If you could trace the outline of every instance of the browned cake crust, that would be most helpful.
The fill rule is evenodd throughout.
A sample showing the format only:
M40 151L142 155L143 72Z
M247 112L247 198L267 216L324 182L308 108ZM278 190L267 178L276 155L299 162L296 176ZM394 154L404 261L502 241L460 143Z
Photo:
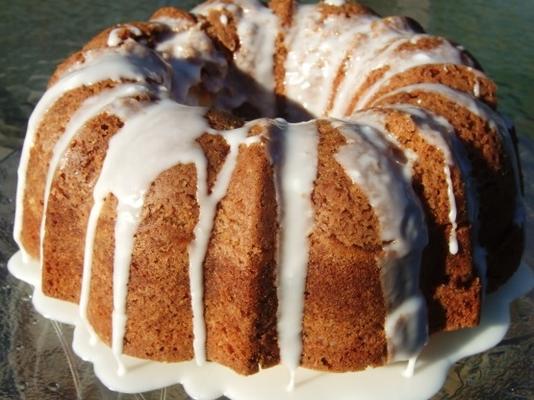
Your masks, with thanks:
M110 32L119 28L124 27L124 29L119 31L118 35L121 40L125 40L131 38L137 41L144 42L148 47L152 47L155 41L169 32L169 28L161 24L146 22L133 22L129 24L118 24L99 33L86 43L82 49L72 54L59 64L50 78L48 82L48 88L52 87L62 76L69 72L70 69L77 64L83 64L86 60L86 53L90 51L97 51L104 48L109 47L107 42ZM136 35L130 30L125 27L132 26L142 31L140 35Z
M123 125L119 118L114 116L103 114L88 122L71 144L65 154L64 163L56 172L48 200L45 224L46 239L43 245L43 274L45 278L42 283L43 292L50 296L74 302L79 302L84 255L86 229L90 211L93 204L92 193L106 154L109 140Z
M463 175L457 166L450 167L450 171L457 213L456 217L458 249L457 254L449 254L449 239L451 228L448 215L450 208L447 194L444 189L447 185L444 169L445 162L443 154L436 148L425 141L419 132L413 117L400 111L381 110L387 114L385 128L395 135L402 147L412 150L418 156L413 168L413 187L423 207L429 232L429 243L425 249L421 269L421 287L427 300L430 333L458 329L478 325L482 295L482 287L479 275L473 267L473 231L469 217L466 181L468 177ZM456 159L456 166L461 163Z
M72 114L79 108L82 102L99 91L112 88L115 84L111 81L103 81L93 85L80 87L67 92L58 100L54 104L47 112L41 121L37 129L35 144L31 149L28 163L29 167L26 174L26 182L31 191L27 191L24 200L23 206L25 210L24 215L22 235L22 242L30 255L36 259L40 258L40 227L42 218L46 177L54 146L64 132Z
M184 10L170 6L160 8L154 12L149 19L152 20L159 18L168 18L180 20L187 20L194 23L196 19L194 15Z
M332 15L350 17L354 16L369 15L376 15L373 10L363 5L353 2L346 2L339 6L329 4L325 2L321 2L317 5L324 19L325 17Z
M207 19L206 31L211 37L216 39L220 43L221 47L227 50L229 56L238 50L240 45L239 38L237 34L237 27L234 19L234 15L228 12L224 11L213 10L208 14ZM227 22L224 25L221 21L221 17L225 17Z
M258 371L259 367L269 367L279 362L276 328L277 301L276 296L276 252L277 208L272 169L266 144L257 144L240 148L236 166L226 195L219 206L204 266L204 298L207 333L206 343L208 359L222 363L243 374L250 374Z
M161 361L184 361L192 358L192 318L189 279L188 245L194 237L193 230L198 220L198 205L196 201L196 173L193 165L177 165L161 174L152 184L145 200L141 220L135 239L128 285L127 309L128 319L124 344L124 352L129 355ZM111 319L112 289L109 284L103 284L102 279L112 278L114 243L103 243L104 236L114 231L116 201L113 196L107 198L96 230L95 253L93 258L91 288L88 310L88 317L98 335L109 345L111 341ZM200 141L208 160L208 179L212 183L224 160L224 144L210 135L203 135ZM243 123L234 117L230 118L211 110L206 118L214 126L229 129ZM257 291L251 290L247 301L253 304ZM258 312L247 312L257 325ZM274 287L274 276L271 276L271 286ZM258 355L258 346L251 348ZM253 373L242 366L244 373ZM235 276L227 271L226 276ZM241 314L238 323L243 323ZM225 202L231 197L229 192ZM216 241L217 234L211 238ZM236 371L241 367L236 365Z
M94 250L92 254L91 273L89 300L87 308L87 318L95 332L102 341L108 345L111 344L112 331L111 326L111 318L113 307L113 267L115 239L114 233L115 229L117 200L113 194L109 194L104 201L95 232Z
M400 88L415 84L427 83L442 84L454 89L470 94L473 92L473 87L479 84L479 98L492 108L496 108L496 87L494 83L484 75L477 73L470 67L460 65L446 64L427 64L411 68L404 72L397 74L390 78L386 84L382 85L379 91L367 102L367 106L374 104L376 100L393 91Z
M280 25L286 28L291 26L293 18L295 7L296 9L296 2L293 0L271 0L268 5L271 10L278 16Z
M241 150L227 195L219 207L204 268L205 280L205 307L207 331L207 353L210 360L218 361L244 374L256 372L259 366L268 367L278 362L278 350L276 342L275 236L277 219L271 168L263 146L256 145ZM144 209L142 222L137 234L130 275L127 311L129 317L125 342L125 353L135 356L166 361L186 360L192 358L192 338L187 249L196 220L190 217L199 211L194 198L194 170L189 166L177 166L163 174L153 184ZM111 313L105 315L106 323L101 328L102 313L95 315L94 311L111 302L111 291L108 286L107 295L102 292L99 278L92 286L90 309L91 322L99 334L109 343L111 328ZM93 266L95 276L109 276L113 259L96 256ZM169 302L162 303L160 296L154 297L153 293L164 293ZM97 238L102 229L99 222ZM166 319L170 319L174 322L169 326ZM98 260L107 260L103 266ZM110 218L110 225L114 224L114 218ZM182 236L189 231L189 237Z
M193 355L192 342L192 315L189 282L187 246L193 236L193 230L198 217L198 207L195 200L195 169L190 165L178 165L162 173L152 184L142 211L142 218L135 240L130 272L127 305L128 319L124 344L125 354L162 361L178 361L191 359ZM108 237L114 231L117 201L111 194L106 200L97 226L92 268L91 290L88 308L88 318L96 332L107 344L111 345L112 278L114 243Z
M369 365L382 365L386 357L386 342L384 332L385 309L377 262L382 246L379 238L378 221L365 194L354 184L334 158L334 154L345 141L339 132L326 121L319 121L318 173L312 196L314 208L314 225L310 238L310 254L306 284L303 326L303 344L302 365L310 368L337 371L362 369Z
M451 87L457 87L466 90L470 93L475 85L467 86L473 79L465 79L468 73L458 74L458 68L461 71L468 68L462 65L460 68L452 67L453 73L446 78L435 72L435 67L425 65L412 68L391 78L388 85L381 86L381 90L366 104L372 104L372 100L379 98L379 96L392 90L396 83L400 87L404 87L410 84L410 79L415 83L427 83L435 81L446 84L452 83ZM443 38L422 36L415 41L410 41L402 43L395 49L395 53L404 56L408 53L412 53L424 51L430 51L450 42ZM366 92L390 70L390 66L386 65L369 72L365 80L355 91L345 113L347 115L351 115L355 110L359 100ZM481 82L477 84L482 85L481 94L485 97L487 92L492 86L487 79L481 78ZM400 19L400 23L396 20L394 21L402 25L406 23L406 19ZM387 45L377 53L377 57L386 50ZM494 85L493 86L493 106L495 102ZM439 66L446 69L447 65L442 65Z
M391 104L412 104L426 109L446 118L455 130L456 134L464 146L472 165L472 172L480 204L479 217L479 240L482 246L486 248L488 253L487 264L488 287L494 289L500 286L506 278L510 276L517 267L518 255L522 253L523 231L521 227L516 227L513 223L516 210L516 198L515 179L510 157L504 150L502 140L495 128L491 127L489 123L460 105L438 94L419 90L408 93L404 92L388 96L378 101L375 105L380 106ZM502 240L511 236L515 237L515 244ZM507 250L502 249L508 245L512 247ZM503 265L502 262L511 262Z
M176 361L190 359L192 355L192 318L189 279L189 260L187 246L194 237L193 230L198 220L198 206L195 200L196 172L192 165L178 165L164 172L154 181L146 198L142 213L141 222L136 234L129 277L126 309L128 317L124 342L124 351L134 356L164 361Z

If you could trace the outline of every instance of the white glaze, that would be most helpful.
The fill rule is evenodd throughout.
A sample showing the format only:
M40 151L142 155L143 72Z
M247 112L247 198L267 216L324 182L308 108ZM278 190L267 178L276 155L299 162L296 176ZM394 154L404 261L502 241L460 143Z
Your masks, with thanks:
M330 5L340 7L344 5L345 3L346 5L345 0L326 0L325 3Z
M111 344L112 352L116 359L118 364L118 374L122 375L126 372L124 364L122 360L123 346L127 322L126 306L127 300L129 275L130 267L134 246L134 237L140 222L141 209L143 204L143 198L146 191L142 190L140 193L131 195L125 200L123 196L118 195L118 204L116 208L116 222L114 232L114 236L115 242L113 260L113 273L112 275L113 283L112 339ZM99 204L103 201L104 197L96 195L95 204ZM103 175L101 174L100 183Z
M369 16L341 17L336 18L332 16L324 18L318 8L310 5L299 6L293 17L293 26L286 32L285 42L288 52L284 67L285 71L284 85L287 97L302 107L312 115L321 116L325 115L334 79L344 59L353 38L358 34L367 31L373 18ZM298 112L294 115L289 115L290 119L297 120L302 118Z
M166 101L141 111L139 115L127 121L124 126L110 141L108 152L94 191L94 200L97 205L111 192L116 196L118 201L115 234L115 250L113 272L113 284L112 349L119 362L119 369L123 368L120 359L126 326L126 300L130 261L133 248L134 234L137 229L144 196L151 182L162 172L182 161L191 162L200 161L198 181L200 191L204 182L205 160L198 146L192 148L188 139L194 139L205 131L205 123L202 118L189 118L190 124L184 124L189 128L184 134L187 138L181 144L177 127L170 124L177 120L172 112L176 103ZM202 315L198 316L197 298L200 294L195 290L197 286L192 281L192 297L195 325L195 337L203 338ZM190 109L191 116L202 116L197 110ZM146 164L138 161L151 158L153 162ZM171 148L177 153L173 156L169 153ZM181 152L187 160L179 160ZM151 154L159 154L157 158L151 157ZM181 116L185 117L186 110L183 110ZM191 268L192 275L198 271ZM162 137L152 136L160 133Z
M293 125L281 120L273 131L271 150L277 185L277 198L280 205L280 247L278 281L278 297L279 305L277 323L281 362L293 373L300 364L302 345L301 337L305 287L309 252L308 238L313 226L313 209L311 197L317 172L317 161L318 133L315 121Z
M402 30L394 29L377 18L369 17L367 24L364 28L363 35L356 38L358 44L346 48L345 52L348 56L346 65L344 66L345 74L345 79L341 82L335 95L333 107L329 115L334 117L341 118L345 117L348 111L348 107L351 102L356 91L365 80L368 73L372 70L384 66L378 63L375 63L375 59L379 59L380 52L393 48L403 39L407 41L411 37L406 30Z
M134 235L138 226L144 197L150 185L159 174L179 163L193 163L197 171L197 201L199 205L199 220L194 230L195 239L189 244L189 267L194 336L193 345L197 363L202 364L205 360L205 329L203 315L203 280L202 267L211 231L217 204L226 192L236 160L239 144L253 144L258 138L246 138L247 128L242 128L224 136L230 146L230 152L218 176L212 192L208 195L207 180L207 162L202 150L196 141L203 133L212 131L203 118L205 109L182 106L171 100L164 100L140 110L133 116L126 118L124 126L110 141L109 148L99 177L94 190L95 207L99 207L104 198L111 192L118 200L115 234L115 249L113 273L113 332L112 349L119 362L119 368L122 369L121 361L122 347L127 322L126 307L127 289L131 256L134 244ZM139 160L151 159L151 163L140 163ZM92 249L92 244L88 244L87 248ZM158 153L157 159L151 156Z
M454 194L453 190L453 186L449 164L443 167L447 185L447 192L449 203L449 211L448 215L451 226L451 230L449 236L449 252L454 255L458 253L458 244L456 230L457 232L457 225L456 221L457 213Z
M406 368L403 372L403 376L407 378L412 378L414 375L417 359L417 357L413 357L408 360L408 362Z
M416 35L411 38L397 43L397 45L381 53L379 57L374 59L373 62L379 65L387 65L389 68L380 79L373 83L357 101L355 109L361 109L369 106L368 102L380 89L385 84L394 76L417 66L431 64L455 64L460 65L464 64L461 51L445 40L438 46L434 48L428 49L405 51L398 50L399 46L407 42L415 44L420 40L431 38L429 35Z
M381 270L382 287L386 309L385 333L388 345L388 360L393 361L406 360L416 355L422 348L427 339L426 305L419 290L418 278L422 252L428 241L424 216L418 199L411 186L411 168L407 167L405 161L393 157L393 152L389 151L390 143L385 137L384 133L367 124L353 125L339 123L335 125L345 137L347 144L342 146L336 155L336 159L344 168L347 174L366 194L380 225L380 233L383 246L383 254L378 262ZM360 116L357 121L367 121L372 118ZM398 323L404 319L405 323L402 327Z
M29 120L18 172L17 199L14 232L14 238L26 258L27 256L21 241L21 235L23 212L23 202L26 185L25 184L30 152L35 142L35 138L39 124L45 114L64 93L75 88L108 79L115 80L128 79L143 82L150 78L156 82L160 82L164 85L170 83L166 78L166 68L154 53L141 46L133 45L127 50L122 48L102 51L85 55L87 59L85 63L74 67L55 84L47 90L36 106ZM129 57L126 63L125 54Z
M441 152L444 159L444 163L443 170L447 186L447 194L449 206L448 216L450 224L450 229L448 245L450 254L457 254L458 250L457 231L457 207L451 175L451 168L458 168L463 172L462 177L468 180L470 167L468 158L458 150L459 144L453 139L454 135L454 128L443 118L427 112L419 108L408 105L395 105L386 108L393 108L410 114L417 125L419 132L427 143L435 147ZM474 202L472 196L467 199Z
M347 400L357 398L363 400L382 398L394 398L398 400L419 400L428 399L439 390L445 380L449 368L458 360L486 350L496 345L505 335L510 323L509 303L525 294L533 287L534 275L528 264L523 264L510 280L498 291L489 295L484 304L480 326L475 328L433 335L418 360L413 377L408 380L402 376L406 363L397 363L356 373L326 373L300 368L296 371L296 384L293 392L286 392L287 370L282 366L266 369L247 377L239 375L229 369L214 363L207 363L199 368L193 361L180 363L161 363L125 357L128 369L124 376L119 376L116 371L114 359L109 348L99 341L93 345L90 344L90 336L79 319L76 305L44 296L40 290L40 276L38 263L24 263L20 251L9 260L8 267L12 275L29 283L36 284L32 300L37 311L47 317L75 325L73 348L79 357L94 364L95 373L102 382L112 390L128 393L149 391L182 382L189 396L200 399L215 399L223 394L233 400L250 400L295 399L317 400L328 398Z
M477 78L473 87L473 95L478 98L479 96L480 98L480 82Z
M41 240L40 253L41 263L44 259L44 249L43 245L46 235L46 222L47 206L53 179L56 171L66 150L77 133L86 123L99 114L107 107L119 99L133 96L145 93L149 93L149 88L139 84L124 84L109 90L105 90L94 97L89 97L71 117L69 122L63 134L55 144L46 179L44 200L43 205L43 217L41 222L40 235Z
M117 113L124 119L127 114L122 103L127 104L126 98L149 92L148 87L137 84L124 84L110 90L106 90L97 95L86 100L71 118L63 134L55 145L46 180L43 214L41 225L41 263L44 263L44 242L46 235L46 211L53 178L61 160L71 141L86 122L102 112L106 108ZM82 280L82 291L81 296L82 316L94 338L95 336L92 327L88 323L86 313L88 298L88 287L83 288L83 280L90 282L90 275L84 273ZM122 339L119 334L121 325L118 321L122 318L119 312L113 320L114 326L114 349L121 349L122 349ZM115 248L117 261L124 258L125 262L118 261L119 266L128 263L131 251L131 243L129 248ZM118 223L115 235L117 237L127 236L125 230L137 228L125 226L122 219L123 213L118 209ZM89 224L89 236L93 241L94 235L94 228L98 214L93 210L100 210L102 202L100 200L91 212L92 220ZM91 265L92 253L92 243L84 248L84 256L88 258L89 266ZM120 279L124 279L122 274L118 271L113 271L119 283L117 287L121 287ZM123 366L119 363L119 370L124 371ZM119 350L114 351L120 354Z
M459 106L466 109L481 119L487 122L490 128L498 134L504 147L504 151L510 159L510 163L512 168L515 182L516 202L516 216L521 216L523 213L524 205L520 190L521 185L519 180L520 174L518 168L519 164L510 133L510 131L504 118L483 102L465 93L440 84L434 84L424 83L411 85L393 91L383 96L382 98L395 95L402 92L411 93L419 91L435 93L440 95L455 103ZM518 218L518 226L522 226L521 218ZM378 98L377 102L381 101Z
M421 132L427 141L440 149L447 162L444 167L447 183L447 192L449 200L449 221L451 225L451 231L449 237L449 250L450 254L456 254L458 243L456 237L456 216L457 212L450 173L450 166L454 166L460 170L466 202L468 220L471 226L471 241L473 245L473 261L484 288L486 279L486 250L481 247L478 242L479 230L479 211L477 194L473 180L471 163L465 149L455 134L454 129L445 118L408 104L396 104L385 107L404 111L415 117L419 127L424 129Z
M276 117L276 107L274 95L273 96L275 83L273 70L274 60L273 55L275 52L275 40L278 29L278 20L269 8L262 7L257 2L255 7L245 7L243 17L238 19L237 26L237 31L240 42L240 47L234 55L234 60L238 70L253 78L258 85L262 92L255 96L251 96L251 101L261 112L263 116L272 117Z
M245 8L259 8L259 2L255 0L236 0L231 3L228 3L223 1L203 2L198 5L191 10L191 14L207 16L211 10L222 11L227 11L233 14L238 14Z

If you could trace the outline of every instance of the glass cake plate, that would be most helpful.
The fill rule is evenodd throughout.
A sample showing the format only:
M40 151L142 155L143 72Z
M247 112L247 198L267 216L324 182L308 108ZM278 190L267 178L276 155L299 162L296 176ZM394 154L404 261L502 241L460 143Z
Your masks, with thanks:
M32 287L10 276L6 262L17 249L12 239L16 171L27 118L43 91L48 77L57 63L101 29L116 22L147 18L156 7L171 4L190 9L194 1L164 1L149 2L130 0L80 2L20 0L16 2L5 2L0 9L0 146L0 399L190 399L180 384L148 393L122 394L107 389L95 376L92 364L83 361L74 354L71 347L73 328L69 326L45 319L35 311L31 299ZM527 217L527 241L524 261L530 268L534 267L534 122L529 113L534 107L534 98L526 85L534 86L534 47L530 45L534 40L534 3L518 1L481 0L450 2L423 0L360 0L385 15L411 15L431 32L449 37L463 44L472 51L498 84L501 109L513 118L518 128L525 186ZM445 385L432 399L533 399L534 392L534 292L514 301L511 307L511 327L499 345L485 352L457 362L450 370ZM26 43L22 52L21 43Z

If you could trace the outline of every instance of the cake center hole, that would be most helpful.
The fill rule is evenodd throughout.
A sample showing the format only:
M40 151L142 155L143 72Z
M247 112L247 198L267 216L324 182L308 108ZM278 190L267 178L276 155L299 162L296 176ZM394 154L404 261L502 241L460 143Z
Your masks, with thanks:
M261 118L282 118L292 123L308 121L317 117L307 110L304 105L288 98L282 94L277 94L275 88L265 88L250 75L240 70L234 65L230 65L228 71L224 73L213 66L208 64L203 67L202 74L202 80L205 92L212 92L207 95L207 104L202 104L217 108L249 121ZM209 88L214 81L220 81L215 85L220 87L214 94Z
M260 118L282 118L292 123L305 122L318 117L305 109L302 105L283 96L270 94L266 94L264 98L268 96L273 96L274 100L273 113L263 113L259 110L248 100L247 100L237 108L231 111L233 114L242 118L248 121L254 120Z

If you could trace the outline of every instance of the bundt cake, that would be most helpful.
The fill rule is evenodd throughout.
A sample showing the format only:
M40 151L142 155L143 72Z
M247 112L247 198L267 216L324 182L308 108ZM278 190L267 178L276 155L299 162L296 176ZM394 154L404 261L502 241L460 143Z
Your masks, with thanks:
M117 25L100 33L58 67L30 119L19 170L15 238L26 259L40 260L43 292L48 296L80 304L81 318L95 336L111 347L120 367L122 354L158 361L214 361L246 375L281 362L293 370L298 366L331 371L353 371L417 356L431 333L476 326L485 291L497 289L517 268L523 247L523 223L520 175L512 127L496 112L496 87L466 50L440 37L426 35L415 21L399 17L381 18L366 7L352 2L329 2L300 6L290 0L272 0L268 7L253 0L211 0L188 12L170 7L159 9L149 21Z

